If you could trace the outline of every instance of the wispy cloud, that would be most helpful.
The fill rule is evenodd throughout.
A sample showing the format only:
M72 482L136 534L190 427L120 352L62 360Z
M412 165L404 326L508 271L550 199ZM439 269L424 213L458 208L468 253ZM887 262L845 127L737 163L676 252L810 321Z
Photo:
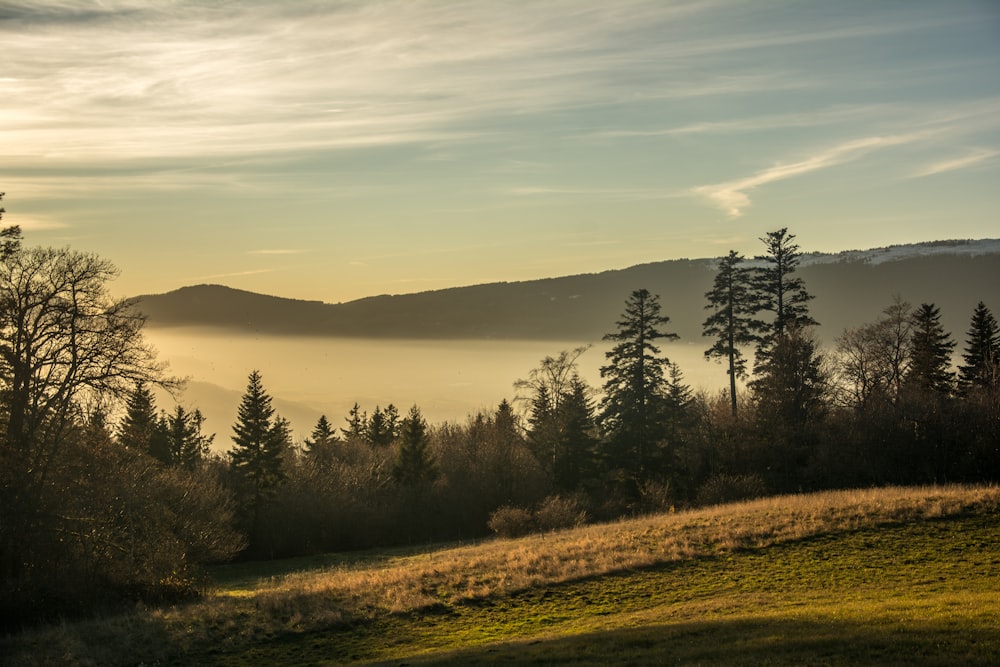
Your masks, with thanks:
M922 168L915 171L912 175L915 177L922 177L954 171L968 168L976 166L988 161L1000 155L1000 150L984 148L978 148L969 154L962 157L939 161L926 165Z
M189 279L194 281L211 280L224 278L241 277L269 273L273 272L273 269L258 269L254 270L250 270L204 275Z
M246 254L255 255L280 256L302 254L308 251L301 249L258 249L250 251Z
M840 165L855 160L872 151L910 143L927 136L927 132L916 132L910 134L868 137L839 144L825 149L798 161L783 163L760 171L748 177L721 183L694 187L692 193L706 198L713 204L732 217L739 217L751 203L749 192L763 185Z

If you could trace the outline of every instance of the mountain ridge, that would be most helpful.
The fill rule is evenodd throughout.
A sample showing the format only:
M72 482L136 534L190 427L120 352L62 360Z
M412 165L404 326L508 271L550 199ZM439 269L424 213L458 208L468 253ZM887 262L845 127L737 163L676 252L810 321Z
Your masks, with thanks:
M676 331L684 340L698 339L705 315L704 293L711 288L717 258L665 260L598 272L522 281L486 283L404 294L383 294L337 303L265 295L220 285L193 285L157 295L141 295L133 299L152 327L207 327L268 335L422 339L551 339L595 341L612 329L630 292L641 287L660 295L664 313L672 318L666 329ZM993 299L1000 274L1000 239L938 241L832 253L803 253L799 272L808 290L816 296L811 308L827 339L839 334L843 328L873 320L897 293L912 303L935 302L942 310L944 324L960 340L976 303Z

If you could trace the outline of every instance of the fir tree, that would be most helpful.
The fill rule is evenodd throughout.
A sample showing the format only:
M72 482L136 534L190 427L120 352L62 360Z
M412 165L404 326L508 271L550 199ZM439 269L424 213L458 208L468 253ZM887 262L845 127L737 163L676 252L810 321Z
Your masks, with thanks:
M940 321L940 310L933 304L923 303L912 316L913 329L911 341L910 364L905 380L906 384L912 388L946 394L952 391L954 383L954 374L951 370L951 354L955 344L949 333L945 332Z
M393 478L401 486L410 487L434 481L438 474L433 454L430 449L430 442L427 432L427 424L418 408L415 404L410 410L408 416L402 420L402 424L399 448L393 470Z
M757 341L758 337L755 332L762 328L763 323L755 318L756 302L752 286L750 269L742 266L744 258L733 250L728 255L719 260L719 266L712 289L705 295L709 303L704 307L714 311L703 323L703 335L715 337L715 342L705 353L706 359L718 358L727 360L727 374L729 378L731 408L733 416L737 414L736 378L746 378L746 364L741 348Z
M660 356L660 350L654 343L659 340L677 340L677 334L663 331L662 327L669 322L669 317L661 315L658 297L641 288L630 295L622 318L617 323L618 330L603 337L616 344L605 355L611 362L600 369L604 384L604 398L601 404L600 424L608 439L607 463L623 472L626 483L632 485L649 475L663 436L663 408L664 370L670 359Z
M959 367L959 383L964 393L975 387L993 389L1000 387L1000 328L994 316L981 300L977 305L972 317L970 327L967 333L966 345L962 358L965 363Z
M255 534L259 523L262 502L271 495L283 479L282 459L286 445L282 431L275 426L282 420L275 420L272 400L263 387L260 373L255 369L250 375L247 388L238 410L237 420L233 427L234 433L232 437L235 446L229 451L233 467L248 481L250 488L250 508Z
M321 415L309 438L305 439L305 455L311 460L328 464L333 461L335 447L338 441L334 429L327 419L325 415Z
M782 338L791 326L801 327L818 324L808 313L808 302L815 298L805 290L803 279L793 276L800 262L799 246L794 243L795 235L787 233L786 227L760 238L766 249L766 254L754 257L765 264L754 272L754 285L757 303L755 307L756 311L766 311L774 314L773 321L764 324L761 335L758 340L757 355L758 362L764 360L776 339Z
M164 424L162 428L165 436L168 459L167 463L191 469L195 468L208 454L214 435L203 435L202 430L204 418L199 410L188 412L181 405L177 405L173 413L163 419Z

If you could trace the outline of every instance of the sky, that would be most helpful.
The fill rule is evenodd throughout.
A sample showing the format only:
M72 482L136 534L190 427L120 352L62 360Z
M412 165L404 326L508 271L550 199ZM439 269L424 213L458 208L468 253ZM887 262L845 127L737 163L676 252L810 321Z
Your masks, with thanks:
M1000 238L1000 3L992 0L684 1L658 0L414 0L297 2L0 0L0 191L6 191L4 223L21 225L27 243L96 252L121 269L112 290L125 297L208 282L287 297L337 302L373 295L595 272L660 260L760 253L763 234L787 226L804 250L829 252L942 239Z

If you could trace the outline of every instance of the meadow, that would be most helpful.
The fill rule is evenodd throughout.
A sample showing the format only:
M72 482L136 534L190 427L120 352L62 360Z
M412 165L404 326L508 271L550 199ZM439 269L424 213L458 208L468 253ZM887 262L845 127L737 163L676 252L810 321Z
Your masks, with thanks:
M1000 487L949 486L842 491L779 497L644 517L521 538L228 565L213 569L201 599L184 604L137 608L129 614L65 623L4 639L0 647L9 664L214 664L218 665L451 664L615 665L622 664L991 664L1000 650Z

